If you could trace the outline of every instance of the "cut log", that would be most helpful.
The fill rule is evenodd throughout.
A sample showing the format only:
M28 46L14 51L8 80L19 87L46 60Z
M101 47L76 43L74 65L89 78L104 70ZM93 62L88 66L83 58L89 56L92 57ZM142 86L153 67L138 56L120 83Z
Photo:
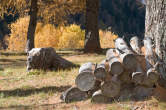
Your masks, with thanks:
M147 77L152 83L156 83L159 78L159 74L158 73L155 69L156 68L150 68L147 72Z
M146 37L143 41L144 41L145 52L146 66L146 70L149 70L150 68L154 68L153 67L157 61L157 59L153 49L152 39L150 37Z
M124 70L124 72L118 76L118 79L123 83L127 83L128 84L132 82L132 72L128 71L129 70Z
M130 45L135 53L140 54L141 54L141 45L139 40L137 36L135 36L131 38L130 41Z
M137 86L133 91L133 98L136 100L143 100L149 98L151 96L152 96L154 89L155 88L148 88L144 86Z
M101 63L103 64L98 64L94 72L94 74L97 80L104 81L106 77L106 73L107 75L105 68L105 63Z
M136 72L133 72L132 74L132 78L133 82L135 82L137 84L142 84L146 76L141 67L139 63L137 63L137 65Z
M120 82L117 78L117 76L115 76L110 80L112 81L107 81L103 82L101 86L101 90L103 95L109 97L115 97L119 95L120 89Z
M106 54L106 60L108 60L109 66L109 73L114 75L117 74L118 75L122 73L123 71L123 67L120 61L120 58L119 57L116 49L109 49Z
M51 70L66 69L68 69L72 67L73 67L77 66L75 65L69 61L66 60L62 58L58 55L57 55L55 50L52 48L33 48L32 50L28 52L27 63L27 69L28 71L32 69L36 69Z
M93 73L94 71L95 65L93 63L89 62L87 63L82 65L79 70L79 75L76 77L75 82L75 83L80 90L83 91L88 91L93 89L95 85L96 79Z
M95 92L92 96L91 102L96 103L106 103L114 101L113 100L113 98L107 97L102 94L101 90L99 90Z
M87 92L89 97L92 97L93 93L97 91L101 88L101 81L97 80L96 80L94 88L90 90Z
M62 94L60 98L62 100L67 103L69 103L75 101L80 101L84 100L88 98L87 92L81 91L76 87L72 87L68 89L64 92Z
M127 43L122 39L124 38L117 38L115 41L115 47L119 52L120 59L121 59L123 64L126 69L128 69L132 70L136 69L137 61L137 60L134 54L127 45Z

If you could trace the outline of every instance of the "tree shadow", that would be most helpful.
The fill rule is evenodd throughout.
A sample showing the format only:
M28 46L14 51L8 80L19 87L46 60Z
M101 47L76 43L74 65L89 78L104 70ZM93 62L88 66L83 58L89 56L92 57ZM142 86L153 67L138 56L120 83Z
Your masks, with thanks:
M4 90L0 91L0 94L3 94L3 97L10 97L8 96L18 97L16 96L23 97L28 96L32 94L40 93L41 92L48 93L49 91L56 92L62 92L71 87L71 85L66 85L68 86L62 86L56 87L58 86L53 86L38 88L29 88L27 89L19 88L12 90Z
M0 107L0 109L7 110L14 110L12 109L17 110L38 110L42 109L43 110L44 109L49 110L56 109L56 106L59 104L63 103L64 102L59 102L59 103L49 104L35 105L26 106L24 105L20 105L5 107Z

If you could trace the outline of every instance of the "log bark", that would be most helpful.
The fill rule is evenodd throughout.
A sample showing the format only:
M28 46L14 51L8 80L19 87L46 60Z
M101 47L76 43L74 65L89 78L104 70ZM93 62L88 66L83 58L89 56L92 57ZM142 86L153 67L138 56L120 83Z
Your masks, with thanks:
M141 44L139 38L136 36L135 36L131 38L130 41L130 46L131 46L133 51L138 54L141 54Z
M113 76L115 77L111 77L113 78L109 81L102 82L104 83L101 85L101 90L103 95L109 97L115 97L119 95L120 89L120 83L121 83L117 78L117 76Z
M103 64L98 64L94 72L94 74L97 80L104 81L105 80L107 75L105 67L105 63L101 63Z
M109 73L114 75L117 74L118 75L122 73L124 69L123 68L122 63L121 65L120 59L118 55L118 53L116 49L109 49L106 54L106 60L108 60L109 66Z
M80 90L76 87L72 87L66 90L66 91L62 93L61 98L60 96L61 100L62 100L67 103L69 103L75 101L80 101L84 100L88 98L87 92L82 91Z
M99 90L95 92L92 96L91 102L96 103L108 103L112 101L113 101L113 99L109 97L104 96L101 91L102 90Z
M123 64L126 69L135 70L136 68L137 62L136 58L134 54L127 45L127 43L122 39L124 38L117 38L115 41L115 47L119 52L120 59L121 59Z
M92 90L95 86L96 79L93 73L95 68L95 65L93 63L89 62L87 63L82 65L79 70L79 75L76 77L75 82L75 83L80 90L83 91L87 91Z

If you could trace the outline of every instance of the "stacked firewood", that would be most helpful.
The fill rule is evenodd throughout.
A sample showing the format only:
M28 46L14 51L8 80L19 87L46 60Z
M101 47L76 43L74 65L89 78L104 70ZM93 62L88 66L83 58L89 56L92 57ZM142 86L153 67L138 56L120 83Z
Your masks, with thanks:
M106 58L98 64L95 64L91 62L82 65L79 70L79 73L75 80L76 87L73 87L64 92L61 97L65 102L68 102L82 100L86 99L89 97L91 97L92 102L108 102L114 99L118 99L118 100L126 98L135 98L139 99L147 97L152 95L153 91L153 87L157 81L159 77L159 75L156 69L158 65L156 56L153 48L152 41L150 38L146 38L143 40L144 46L141 46L139 39L136 36L130 39L130 48L126 43L123 38L117 38L114 43L115 43L115 48L111 49L109 49L106 53Z

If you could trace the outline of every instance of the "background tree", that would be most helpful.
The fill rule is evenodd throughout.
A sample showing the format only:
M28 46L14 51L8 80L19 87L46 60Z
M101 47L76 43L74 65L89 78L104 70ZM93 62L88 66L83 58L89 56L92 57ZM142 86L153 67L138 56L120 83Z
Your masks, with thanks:
M86 17L85 26L86 24L85 33L85 42L84 51L87 52L99 52L101 51L99 38L98 23L99 6L99 4L100 1L98 0L86 0Z
M29 12L30 18L28 30L27 35L27 42L26 51L28 51L34 48L34 35L36 27L37 21L37 20L41 20L39 21L47 23L52 23L56 25L56 26L58 25L65 24L66 18L64 18L68 15L73 14L79 12L84 9L85 4L84 0L48 0L50 1L42 0L4 0L0 1L0 12L2 17L4 14L5 13L10 14L14 14L19 13L21 17L22 16L28 15L28 11Z
M147 0L146 3L146 18L145 29L145 37L151 37L154 41L155 47L155 51L158 57L158 60L163 63L159 66L158 70L160 74L161 72L162 78L166 79L166 0ZM162 85L166 87L166 84Z

